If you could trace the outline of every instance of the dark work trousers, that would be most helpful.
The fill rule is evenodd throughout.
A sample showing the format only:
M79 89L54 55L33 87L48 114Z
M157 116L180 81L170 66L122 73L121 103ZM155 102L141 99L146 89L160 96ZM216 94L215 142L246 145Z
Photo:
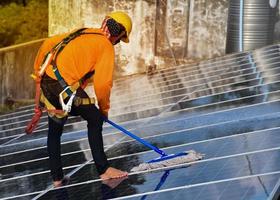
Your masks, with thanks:
M97 107L93 104L87 105L83 105L75 106L73 103L70 115L76 116L80 116L87 121L88 133L88 139L91 150L96 166L97 170L100 175L106 171L109 166L104 150L102 134L103 118L100 112ZM63 130L64 125L67 119L67 117L61 119L54 117L48 117L49 125L47 147L49 156L50 164L50 170L54 181L61 180L64 176L63 174L61 158L61 137ZM53 105L58 109L61 109L61 104L60 106L58 95L62 90L62 88L59 83L55 80L45 75L44 74L41 84L41 88L45 96L50 102ZM83 98L88 98L88 96L80 87L77 91L76 96Z

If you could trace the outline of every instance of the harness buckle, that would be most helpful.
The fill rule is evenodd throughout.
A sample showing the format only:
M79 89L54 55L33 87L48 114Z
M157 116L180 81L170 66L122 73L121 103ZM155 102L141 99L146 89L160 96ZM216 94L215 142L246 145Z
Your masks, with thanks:
M62 110L65 112L69 113L71 110L72 105L76 92L76 91L72 93L67 103L65 105L63 98L63 93L67 92L65 91L71 88L69 86L65 88L59 95L59 100L62 107Z

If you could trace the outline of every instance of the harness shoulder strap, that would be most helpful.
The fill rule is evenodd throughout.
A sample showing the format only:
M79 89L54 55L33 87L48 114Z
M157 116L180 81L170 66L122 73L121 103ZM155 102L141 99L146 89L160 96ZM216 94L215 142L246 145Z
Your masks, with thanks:
M65 89L69 86L68 85L63 78L60 73L57 67L56 62L57 58L59 54L65 47L69 42L82 35L89 34L102 35L104 34L93 32L82 32L88 28L82 28L72 33L68 36L65 38L52 49L55 51L56 51L54 56L52 59L51 63L53 67L53 71L55 75L61 86ZM85 76L80 79L79 82L82 85L86 83L86 79L90 78L94 73L94 71L90 72L88 72ZM73 94L73 91L69 89L68 89L65 91L69 96Z

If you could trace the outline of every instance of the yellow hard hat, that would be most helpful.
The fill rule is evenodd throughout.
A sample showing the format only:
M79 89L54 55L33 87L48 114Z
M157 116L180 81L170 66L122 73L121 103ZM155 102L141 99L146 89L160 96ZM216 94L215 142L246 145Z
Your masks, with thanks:
M132 21L130 17L124 12L120 11L114 11L107 15L109 17L113 19L120 24L123 25L126 31L126 37L122 38L121 40L126 43L130 42L129 41L129 36L132 29Z

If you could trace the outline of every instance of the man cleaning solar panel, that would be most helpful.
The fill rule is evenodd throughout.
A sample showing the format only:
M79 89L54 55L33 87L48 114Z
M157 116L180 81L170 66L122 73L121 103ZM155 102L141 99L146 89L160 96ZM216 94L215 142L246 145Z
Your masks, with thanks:
M117 44L121 41L128 43L132 25L131 18L125 13L121 11L116 11L107 15L104 20L100 29L88 28L79 29L69 34L56 35L50 38L46 39L40 48L34 64L36 84L36 99L35 114L26 129L26 133L31 133L35 127L42 113L42 102L48 111L48 126L49 124L47 147L50 160L50 168L54 186L58 187L68 182L69 177L64 177L61 160L60 140L68 114L76 116L78 115L87 121L88 131L88 138L95 164L101 179L105 179L125 177L128 173L109 166L104 150L103 144L102 133L103 118L107 118L110 105L109 101L114 65L114 50L113 45ZM86 86L89 81L93 83L94 87L90 86L94 95L90 96L85 92L89 89Z
M132 27L132 23L130 18L126 13L119 11L110 13L104 20L101 29L80 29L70 34L57 35L46 40L43 44L39 51L35 61L36 85L36 99L35 114L31 121L26 128L26 133L32 133L42 114L42 109L39 100L47 107L49 126L47 146L50 160L50 168L55 187L63 185L70 180L63 175L60 151L60 140L68 114L76 116L79 115L87 121L88 125L88 139L97 170L103 180L115 178L121 178L126 177L128 173L109 166L104 150L102 136L102 126L104 120L113 126L134 139L158 153L160 157L135 167L130 170L134 172L148 170L182 164L201 159L202 155L193 151L183 152L169 155L148 142L126 130L108 119L110 91L112 86L112 77L114 65L114 54L113 45L117 45L120 41L129 42L129 37ZM86 86L89 81L93 82L93 86L94 93L93 98L89 97Z

